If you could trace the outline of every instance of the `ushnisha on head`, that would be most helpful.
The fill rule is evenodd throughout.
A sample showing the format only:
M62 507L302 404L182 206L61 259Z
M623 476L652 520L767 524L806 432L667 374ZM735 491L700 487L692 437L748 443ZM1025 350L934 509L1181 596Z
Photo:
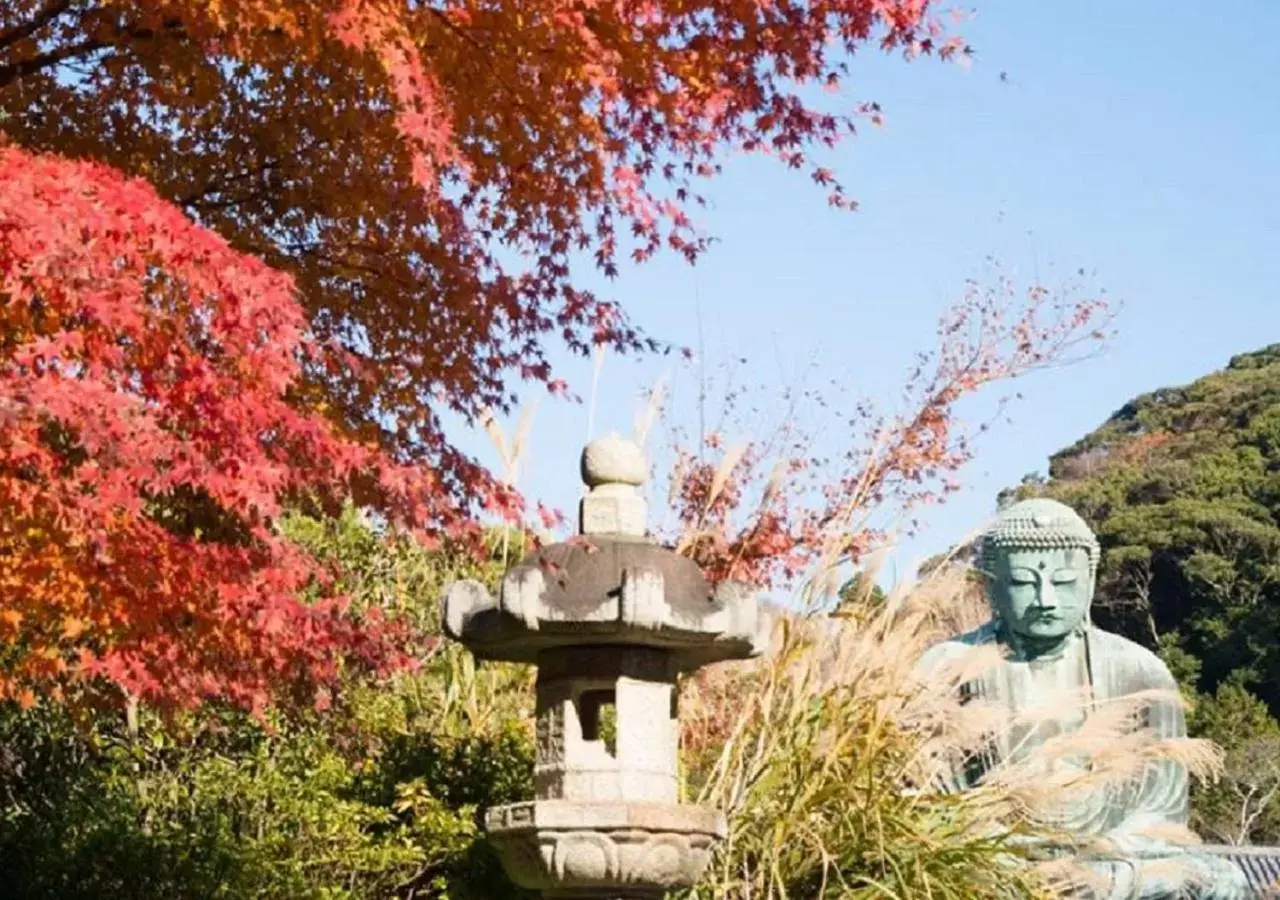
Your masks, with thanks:
M1056 501L1038 498L1018 502L1002 511L981 541L981 567L987 579L988 596L995 616L1016 635L1040 641L1061 639L1086 627L1100 556L1099 544L1092 530L1073 509Z

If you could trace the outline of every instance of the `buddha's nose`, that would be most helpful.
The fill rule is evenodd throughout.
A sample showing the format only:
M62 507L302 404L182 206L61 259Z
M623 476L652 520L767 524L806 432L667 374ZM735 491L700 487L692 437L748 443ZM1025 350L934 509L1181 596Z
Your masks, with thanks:
M1038 594L1038 606L1042 608L1052 608L1056 606L1056 598L1053 586L1051 582L1045 581L1040 587Z

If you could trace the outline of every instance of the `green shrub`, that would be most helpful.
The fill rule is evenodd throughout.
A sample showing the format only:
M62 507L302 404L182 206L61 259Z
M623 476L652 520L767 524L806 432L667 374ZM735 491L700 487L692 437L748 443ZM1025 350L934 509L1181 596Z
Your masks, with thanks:
M123 711L103 698L85 698L73 709L45 706L24 712L9 706L0 711L0 878L6 898L324 898L428 897L455 900L518 896L480 836L479 812L489 805L525 798L532 782L531 685L527 668L477 665L462 648L429 639L438 624L440 590L449 579L474 576L493 583L502 568L497 558L479 562L460 550L427 551L414 543L380 534L350 510L331 523L296 517L285 523L290 537L336 565L357 605L377 606L412 622L423 635L424 665L379 684L353 678L329 710L276 710L264 721L213 707L163 720L147 710Z

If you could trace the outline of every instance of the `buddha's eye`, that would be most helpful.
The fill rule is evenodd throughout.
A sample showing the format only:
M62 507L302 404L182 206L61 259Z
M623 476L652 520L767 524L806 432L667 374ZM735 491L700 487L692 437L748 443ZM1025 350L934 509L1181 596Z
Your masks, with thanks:
M1030 586L1036 584L1036 577L1033 573L1022 570L1015 570L1010 573L1009 582L1015 586Z
M1075 583L1078 579L1078 573L1073 570L1061 570L1054 573L1052 580L1055 585L1067 585Z

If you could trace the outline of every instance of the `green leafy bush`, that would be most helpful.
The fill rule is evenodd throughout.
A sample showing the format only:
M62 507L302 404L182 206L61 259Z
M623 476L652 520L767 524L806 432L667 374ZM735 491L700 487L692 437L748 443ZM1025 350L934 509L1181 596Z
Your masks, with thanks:
M505 666L478 667L462 648L430 638L438 623L440 589L454 577L476 577L492 582L503 568L499 558L479 562L459 550L426 551L415 543L383 535L350 510L331 523L296 517L285 525L290 536L335 565L358 606L377 606L409 620L424 634L422 667L379 684L352 679L329 710L278 710L261 722L241 713L210 708L164 721L146 710L85 698L74 713L57 707L0 710L0 883L11 898L366 898L399 896L459 900L518 896L480 837L480 809L526 797L532 782L531 686L527 669Z

